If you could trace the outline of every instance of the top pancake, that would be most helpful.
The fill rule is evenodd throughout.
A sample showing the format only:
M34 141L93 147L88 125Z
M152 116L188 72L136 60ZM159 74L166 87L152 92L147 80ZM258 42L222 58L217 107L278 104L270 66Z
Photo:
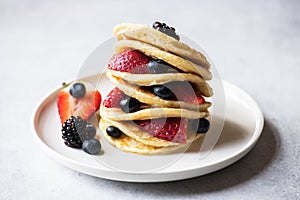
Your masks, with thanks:
M140 51L146 55L153 58L158 59L160 59L181 70L185 72L187 72L199 75L205 80L209 80L212 79L212 75L210 71L209 70L198 65L192 62L174 54L164 51L152 45L138 41L134 40L122 40L117 42L116 42L114 47L116 52L121 52L128 49L135 49Z
M209 69L210 65L204 55L194 49L190 47L186 44L175 39L159 31L149 27L145 25L128 23L122 23L114 27L113 34L117 36L119 40L127 39L131 39L141 41L153 45L162 49L165 51L174 53L190 60L201 65L201 66Z

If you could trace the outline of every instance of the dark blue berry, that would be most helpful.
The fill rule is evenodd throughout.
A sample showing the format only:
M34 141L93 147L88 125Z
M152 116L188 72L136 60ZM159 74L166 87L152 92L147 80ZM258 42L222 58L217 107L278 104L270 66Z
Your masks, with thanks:
M78 99L83 97L86 93L86 89L84 85L85 84L79 83L75 83L73 84L72 84L69 91L72 96Z
M87 123L86 128L86 138L89 139L93 138L96 134L96 129L91 123Z
M158 59L156 60L151 60L147 65L149 71L154 74L159 74L167 72L169 68L169 65L165 62L162 60Z
M120 101L120 107L123 112L128 113L134 112L138 110L139 110L140 106L141 103L136 99L131 97L126 97L126 98Z
M174 95L172 91L168 88L163 85L156 85L158 86L154 86L153 89L154 94L159 97L165 99L169 99L173 97L174 97Z
M110 136L115 138L119 138L122 134L122 132L117 128L113 126L108 126L106 129L106 133Z
M193 126L196 131L197 129L197 133L205 133L209 130L210 126L210 122L206 119L205 118L201 118L197 120L196 119Z
M93 139L86 140L83 142L82 147L83 151L89 154L95 154L99 153L101 149L101 145L99 141L99 140L92 138Z

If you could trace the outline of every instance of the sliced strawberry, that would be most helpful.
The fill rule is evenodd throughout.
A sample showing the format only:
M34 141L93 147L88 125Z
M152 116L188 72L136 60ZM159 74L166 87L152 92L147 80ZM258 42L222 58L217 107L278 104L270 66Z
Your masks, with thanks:
M69 93L69 87L67 87L65 88L59 92L57 102L58 111L60 116L61 122L63 124L65 120L66 120L72 116L79 116L86 120L89 119L92 114L97 110L98 110L101 102L101 96L99 92L97 91L87 91L83 98L77 99Z
M205 100L200 93L200 91L199 91L192 86L190 82L185 81L183 82L170 82L164 85L167 87L172 91L175 96L177 100L195 104L201 104L205 103Z
M126 50L113 56L108 64L107 68L113 70L123 72L129 72L135 74L145 74L150 73L147 67L148 62L152 59L137 50Z
M106 97L103 102L103 105L108 108L120 108L120 101L126 97L126 94L118 88L117 87L113 89Z
M139 126L141 130L150 134L158 138L162 139L176 143L180 143L182 144L186 143L187 134L186 136L187 128L187 119L183 118L157 118L159 119L145 120L139 120L134 122Z

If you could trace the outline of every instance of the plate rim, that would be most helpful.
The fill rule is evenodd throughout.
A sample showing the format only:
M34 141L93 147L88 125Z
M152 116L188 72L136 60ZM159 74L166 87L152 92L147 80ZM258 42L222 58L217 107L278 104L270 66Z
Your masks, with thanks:
M43 150L48 155L53 159L65 166L72 169L89 175L101 178L112 180L130 182L160 182L180 180L204 175L220 170L234 163L243 157L254 147L262 133L264 125L264 117L261 109L255 99L242 89L235 85L226 81L222 80L225 89L228 87L238 91L248 98L255 107L258 117L255 121L255 130L254 130L251 138L249 139L247 144L237 152L215 162L204 165L200 167L198 166L182 169L178 171L161 172L160 170L155 172L147 173L127 173L111 169L102 164L101 164L104 168L100 168L76 161L63 155L62 155L46 144L40 136L36 128L36 121L37 121L42 109L47 102L49 102L49 97L53 97L57 92L63 88L63 85L57 88L52 90L42 97L38 102L34 108L31 117L31 129L33 136L35 140ZM153 178L153 176L173 175L177 174L189 174L187 175L178 177L174 176L173 178L169 176L168 178ZM207 168L207 172L195 174L199 169L205 170ZM142 179L136 177L140 176L138 175L148 176L150 177ZM90 172L96 170L98 171L98 174ZM136 178L128 178L131 176L135 176ZM99 171L101 171L101 175L99 175ZM121 178L123 174L125 177ZM113 177L110 175L114 174Z

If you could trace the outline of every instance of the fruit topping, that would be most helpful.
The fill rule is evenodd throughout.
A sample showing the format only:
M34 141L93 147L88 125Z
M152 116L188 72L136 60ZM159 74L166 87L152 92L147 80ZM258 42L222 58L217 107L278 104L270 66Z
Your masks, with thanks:
M123 72L127 72L135 74L145 74L149 73L149 71L147 67L148 62L152 59L137 50L126 50L122 52L114 55L111 59L109 63L107 68L113 70Z
M81 140L78 132L83 131L80 129L83 129L82 124L85 120L79 117L76 117L72 116L63 123L61 131L62 133L62 138L63 138L65 142L64 142L67 146L75 148L81 148L82 144L82 140Z
M198 133L205 133L209 130L210 126L210 122L207 119L203 118L199 118L201 119L192 120L192 129Z
M183 101L188 103L197 104L201 104L205 103L205 99L203 98L201 94L198 90L194 88L192 84L186 81L182 82L176 81L172 82L170 82L163 85L158 85L153 87L153 93L157 96L164 99L169 100Z
M93 138L96 134L96 129L91 123L87 123L86 126L85 135L86 139L89 139Z
M70 90L69 91L72 96L78 99L82 98L86 93L86 89L83 83L75 83L70 86Z
M147 65L149 71L154 74L159 74L167 72L170 67L169 68L169 64L168 64L162 60L158 59L154 60L151 60Z
M141 130L150 134L158 138L162 139L176 143L182 143L182 144L186 143L187 119L183 118L157 118L159 119L145 120L139 120L134 122L139 126Z
M157 22L154 22L152 27L157 30L161 32L166 34L167 35L176 39L177 40L181 39L180 38L175 32L175 28L171 27L170 28L167 24L156 21Z
M120 103L120 107L123 112L127 113L131 113L139 110L141 103L136 99L132 97L127 96L127 97L121 100Z
M62 138L64 139L64 143L68 146L74 148L81 148L86 152L90 154L95 154L99 152L101 148L100 142L96 139L94 138L96 134L96 128L90 123L78 116L76 117L72 116L64 122L62 126L61 133L62 131Z
M61 90L58 95L57 104L58 110L60 117L62 125L63 124L65 120L66 120L72 116L79 116L83 118L84 119L89 119L94 112L99 108L101 100L101 96L99 92L96 90L92 91L86 91L84 96L78 99L71 95L70 91L73 84L70 87L70 85Z
M172 91L167 87L163 85L156 85L158 86L154 86L153 89L154 94L159 97L165 99L172 99L170 98L174 97L174 95Z
M171 82L164 85L169 88L175 95L178 100L194 104L201 104L205 103L205 99L204 99L199 91L193 87L193 85L189 82L186 81L182 82Z
M118 88L117 87L110 91L110 92L106 97L103 102L103 105L108 108L120 108L120 101L128 96L122 91Z
M122 132L117 128L113 126L108 126L106 129L106 133L110 136L115 138L119 138L122 134Z
M82 147L83 151L89 154L95 154L99 153L101 149L101 145L99 141L100 140L98 140L94 138L88 140L86 140L83 142Z

